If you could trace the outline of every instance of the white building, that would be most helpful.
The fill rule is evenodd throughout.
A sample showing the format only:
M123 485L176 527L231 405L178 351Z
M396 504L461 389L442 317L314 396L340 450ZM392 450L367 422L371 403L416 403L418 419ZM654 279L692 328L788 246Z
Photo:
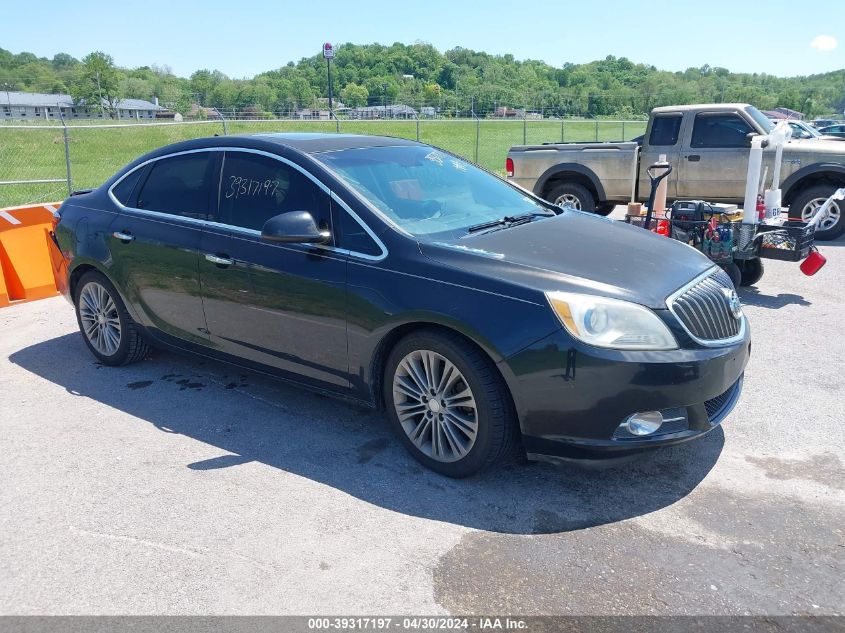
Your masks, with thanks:
M72 119L110 119L109 114L84 105L75 105L70 95L62 94L50 94L0 91L0 119L11 120L34 120L59 119L63 117L67 120ZM155 119L157 113L165 109L156 103L138 99L123 99L117 103L117 118L136 120Z

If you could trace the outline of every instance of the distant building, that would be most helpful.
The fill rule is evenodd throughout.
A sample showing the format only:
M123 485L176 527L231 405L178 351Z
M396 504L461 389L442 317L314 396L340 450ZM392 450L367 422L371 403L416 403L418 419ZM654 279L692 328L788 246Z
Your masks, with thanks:
M778 107L773 110L767 111L763 111L764 114L771 119L784 120L803 120L806 114L782 107Z
M396 104L385 106L372 106L352 108L348 109L348 117L354 119L360 119L364 120L375 119L394 119L396 118L409 119L417 118L417 111L409 106L402 104Z
M497 107L489 116L492 118L526 118L526 113L525 109L518 109L503 107Z
M52 94L0 91L0 119L13 120L25 120L68 119L110 119L109 113L81 104L75 104L71 96L66 94ZM166 110L156 103L138 99L123 99L118 102L116 110L116 118L137 120L146 119L155 119L157 113Z

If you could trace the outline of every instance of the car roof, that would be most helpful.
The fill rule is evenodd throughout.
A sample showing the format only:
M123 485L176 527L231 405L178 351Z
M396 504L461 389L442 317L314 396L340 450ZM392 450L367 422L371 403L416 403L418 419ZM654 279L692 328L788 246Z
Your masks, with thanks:
M237 138L251 139L273 143L309 154L347 149L394 146L421 145L418 142L402 138L368 135L325 133L273 133L263 133L231 136L226 138L233 139Z

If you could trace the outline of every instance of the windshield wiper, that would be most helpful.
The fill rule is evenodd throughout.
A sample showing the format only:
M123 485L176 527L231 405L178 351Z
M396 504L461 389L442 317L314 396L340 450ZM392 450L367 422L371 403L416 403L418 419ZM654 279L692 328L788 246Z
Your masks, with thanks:
M467 233L474 233L482 230L496 228L496 227L507 228L529 222L536 216L543 217L551 217L555 213L541 213L534 212L515 216L505 216L499 219L473 225L467 228Z

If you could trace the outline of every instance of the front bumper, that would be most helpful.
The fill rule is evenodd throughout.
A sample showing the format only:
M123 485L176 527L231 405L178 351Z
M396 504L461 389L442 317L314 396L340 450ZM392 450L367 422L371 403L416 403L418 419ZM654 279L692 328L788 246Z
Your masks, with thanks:
M697 347L659 352L628 352L595 348L575 341L562 330L547 337L499 364L512 393L521 425L523 443L529 458L603 459L630 455L654 447L678 443L702 436L720 424L738 402L742 388L742 376L750 355L750 332L746 326L744 339L727 347ZM616 430L627 417L639 411L668 411L684 420L662 427L656 434L640 437L620 437Z

